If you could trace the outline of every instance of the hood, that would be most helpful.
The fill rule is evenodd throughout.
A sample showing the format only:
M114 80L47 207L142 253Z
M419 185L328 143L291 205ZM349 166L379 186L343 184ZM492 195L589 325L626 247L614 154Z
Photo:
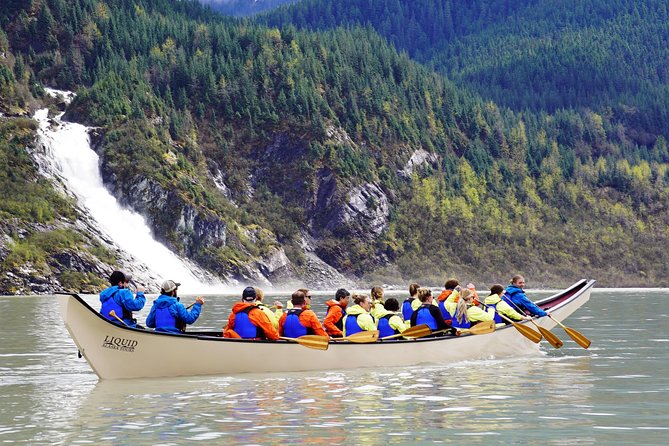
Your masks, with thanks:
M237 313L251 306L255 306L255 303L247 302L238 302L234 304L232 308L232 312Z
M356 315L361 314L368 313L366 310L359 305L356 304L351 307L346 308L346 314L349 315Z
M346 305L343 304L339 301L337 301L333 299L329 300L324 303L329 307L332 307L339 306L343 308L346 308Z
M496 304L501 301L501 299L498 294L493 294L486 297L484 303L487 304Z
M443 290L439 296L438 295L438 300L441 301L443 301L447 299L453 292L453 290Z
M107 300L112 297L112 295L120 288L116 285L103 290L100 294L100 300L101 302L105 302Z
M524 292L521 288L515 285L508 285L506 289L507 293L514 293L519 291Z
M161 294L154 302L155 307L160 309L168 307L172 305L177 302L178 302L176 298L171 296L163 295Z

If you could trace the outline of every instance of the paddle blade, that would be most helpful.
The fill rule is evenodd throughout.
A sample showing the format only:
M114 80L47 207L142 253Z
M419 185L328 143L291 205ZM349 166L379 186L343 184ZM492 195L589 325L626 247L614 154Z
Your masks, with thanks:
M480 322L470 328L470 333L476 335L486 334L494 332L496 327L495 326L494 319L490 321L486 321Z
M427 324L423 324L414 326L407 329L403 332L401 334L397 334L381 338L381 340L401 337L410 338L418 338L430 335L432 331Z
M537 327L543 336L554 348L558 349L562 347L563 346L563 342L555 335L549 330L545 328L538 325L537 326Z
M348 341L356 343L370 343L374 342L378 339L379 335L379 330L374 330L372 331L363 331L356 333L353 335L342 338L342 340Z
M298 338L293 338L281 337L281 339L296 342L301 345L308 348L326 351L329 347L329 338L324 336L314 335L306 335Z
M567 333L571 338L573 340L580 345L583 349L588 349L591 344L591 342L588 338L584 336L579 332L571 328L565 326L561 326Z
M530 340L535 343L539 343L542 338L542 334L527 326L513 322L512 321L513 326L524 336Z

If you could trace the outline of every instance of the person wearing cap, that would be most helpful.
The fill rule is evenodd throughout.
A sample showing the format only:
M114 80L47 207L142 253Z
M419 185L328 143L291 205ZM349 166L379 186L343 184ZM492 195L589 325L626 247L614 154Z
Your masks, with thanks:
M127 287L131 281L131 274L116 270L110 276L109 281L111 286L102 291L100 295L101 308L100 312L102 316L111 321L120 325L121 323L117 318L122 319L123 323L128 326L134 328L141 328L133 317L132 312L141 310L147 301L144 295L144 289L140 284L137 288L135 297ZM114 318L113 314L117 315Z
M304 335L311 334L328 337L317 316L312 310L308 308L311 298L306 295L302 290L296 290L291 297L293 308L284 313L279 320L279 334L286 337L297 338Z
M349 302L350 294L346 289L341 288L337 290L334 299L326 301L327 309L323 324L327 334L334 338L338 338L343 337L343 324L344 312Z
M190 311L180 302L177 293L178 288L181 284L171 280L167 280L162 283L160 296L155 300L146 320L147 327L154 328L158 332L184 333L187 325L193 324L199 318L204 300L202 297L197 297Z
M519 275L516 275L512 277L510 285L507 286L503 299L515 309L522 313L528 313L534 316L542 317L548 314L531 301L525 294L524 289L526 282L523 276Z
M257 339L264 339L279 340L279 334L266 314L255 304L256 296L255 288L248 287L243 290L242 297L242 301L234 304L226 326L223 333L223 337L230 338Z

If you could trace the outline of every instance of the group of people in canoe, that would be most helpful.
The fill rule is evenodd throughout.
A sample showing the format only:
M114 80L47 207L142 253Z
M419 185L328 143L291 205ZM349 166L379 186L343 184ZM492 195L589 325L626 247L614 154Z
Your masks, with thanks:
M528 319L532 316L546 316L545 312L528 299L524 292L525 278L516 274L507 287L497 284L492 286L488 295L481 301L473 283L462 288L456 279L447 280L441 293L435 299L431 289L414 283L409 286L409 297L400 304L396 298L384 298L384 290L380 287L372 287L370 294L352 294L345 289L338 289L333 299L326 301L327 309L322 323L311 307L311 293L307 288L294 291L285 309L280 301L275 301L272 308L263 301L265 295L259 288L247 287L242 292L241 300L234 304L223 333L225 338L264 339L297 338L310 334L333 338L345 338L364 331L379 331L379 338L399 337L410 327L426 325L434 335L451 333L462 329L466 330L481 322L504 324ZM154 301L145 323L147 327L162 332L183 333L188 325L192 324L198 319L205 301L203 297L197 297L194 303L187 307L181 303L177 294L180 283L168 279L162 283L160 296ZM115 270L110 277L110 286L100 293L101 314L111 321L131 327L142 328L133 317L132 312L141 310L146 302L143 286L138 285L134 296L128 287L131 282L130 274Z

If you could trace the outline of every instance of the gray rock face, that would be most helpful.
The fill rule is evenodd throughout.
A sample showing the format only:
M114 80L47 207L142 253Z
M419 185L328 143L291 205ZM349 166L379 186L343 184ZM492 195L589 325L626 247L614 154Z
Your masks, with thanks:
M435 166L439 161L438 155L428 152L423 149L419 149L414 151L409 159L405 165L403 169L397 171L399 175L406 178L410 177L413 172L418 168L422 166L430 164Z

